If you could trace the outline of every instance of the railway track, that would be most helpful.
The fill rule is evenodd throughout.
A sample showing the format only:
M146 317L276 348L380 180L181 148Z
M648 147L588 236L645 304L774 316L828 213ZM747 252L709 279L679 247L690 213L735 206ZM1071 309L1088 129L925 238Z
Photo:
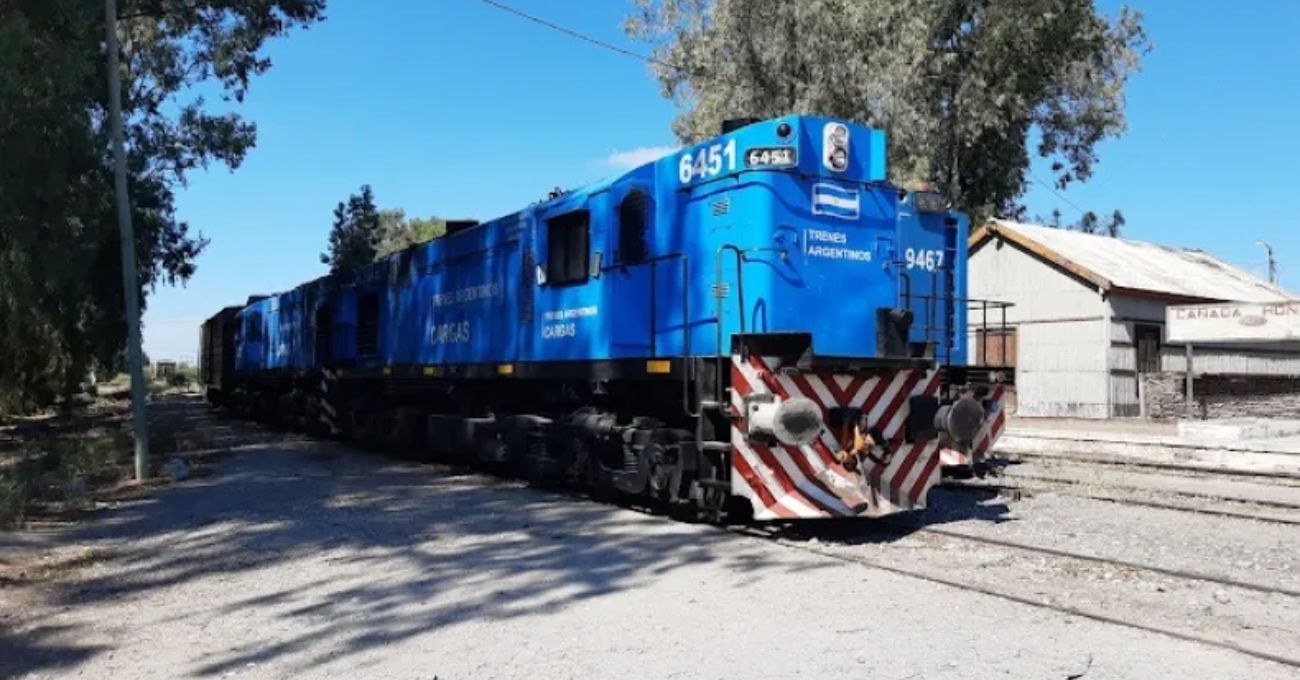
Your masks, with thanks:
M1232 651L1300 669L1300 654L1293 654L1294 644L1261 638L1248 631L1239 635L1207 635L1191 617L1142 610L1143 604L1135 603L1131 617L1114 614L1124 609L1095 603L1090 607L1067 603L1074 593L1068 580L1052 584L1058 587L1037 593L1012 581L991 581L989 576L981 575L977 559L965 568L941 568L924 562L917 564L907 559L882 558L854 548L865 543L890 544L910 534L934 537L950 555L969 555L981 546L1050 563L1068 573L1113 573L1133 572L1145 581L1170 582L1171 591L1184 584L1203 593L1240 593L1234 597L1247 597L1251 594L1275 605L1280 598L1300 606L1300 589L1126 559L1121 559L972 533L952 526L925 525L905 518L878 519L875 529L843 523L821 527L806 524L767 528L747 527L732 530L770 540L792 549L1044 609ZM984 491L992 489L1029 490L1021 486L1000 486L996 484L974 484L963 488ZM1202 510L1208 514L1222 514L1229 517L1278 521L1274 518ZM1183 510L1190 508L1131 500L1132 504ZM1123 599L1125 584L1114 585L1110 596ZM1017 558L1009 560L1015 564L1029 564L1034 560ZM879 534L880 525L897 535ZM1186 622L1184 627L1169 624L1175 621ZM1181 606L1175 602L1168 606L1176 609ZM864 532L877 532L864 538Z
M1171 578L1193 580L1252 591L1264 594L1277 595L1300 598L1300 590L1273 586L1217 576L1207 573L1171 568L1125 560L1101 557L1084 553L1028 544L1022 542L976 535L943 527L931 526L908 526L903 521L886 518L884 522L902 528L912 528L917 532L973 542L996 547L1023 551L1049 556L1069 559L1107 566L1148 572Z
M993 482L946 482L938 488L960 491L994 491L1011 495L1057 492L1074 497L1107 502L1222 517L1300 526L1300 505L1172 491L1162 491L1157 493L1199 503L1215 503L1244 506L1240 511L1226 507L1208 507L1136 497L1122 493L1109 493L1104 490L1089 490L1087 483L1069 480L1017 476L1011 479L1017 483ZM1123 487L1107 486L1106 488L1121 492L1152 493L1151 490L1138 487ZM1284 512L1269 513L1251 512L1249 506L1279 510Z
M1050 454L1016 453L1008 457L995 456L994 460L1006 463L1014 463L1022 461L1065 462L1096 466L1145 470L1167 475L1183 475L1191 477L1214 476L1264 481L1270 484L1300 488L1300 474L1288 472L1257 472L1204 466L1186 465L1117 458L1112 456L1093 456L1069 454Z
M1286 655L1221 638L1215 638L1176 629L1170 626L1139 622L1097 611L1012 592L1007 590L965 580L956 576L933 573L859 555L849 555L833 548L814 546L785 539L774 539L786 547L842 562L855 564L933 583L993 597L1037 608L1080 617L1099 622L1157 634L1188 642L1231 651L1294 668L1300 668L1300 657ZM1119 565L1124 563L1088 556L1091 560ZM1156 568L1157 573L1167 574L1176 571ZM1261 590L1256 584L1247 584L1250 589ZM1293 596L1292 591L1278 590L1282 594ZM938 533L931 529L921 529L927 533ZM1223 583L1224 579L1212 579L1212 582ZM1183 578L1204 579L1194 575ZM1048 552L1033 547L1034 552ZM1059 550L1048 554L1062 554ZM1274 589L1262 588L1266 592ZM1005 548L1005 542L999 542Z
M1300 482L1287 475L1227 473L1172 467L1110 463L1063 461L1054 457L1045 457L1041 460L999 459L996 475L986 480L969 480L944 484L949 490L988 489L1011 494L1049 492L1108 502L1225 517L1300 526Z

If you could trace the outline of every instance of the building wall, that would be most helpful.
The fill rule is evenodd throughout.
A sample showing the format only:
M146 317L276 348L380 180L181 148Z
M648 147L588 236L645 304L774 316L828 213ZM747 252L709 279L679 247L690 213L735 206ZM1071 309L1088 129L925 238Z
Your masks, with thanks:
M996 239L986 244L970 256L968 296L973 299L985 299L1014 303L1007 313L1008 323L1100 318L1109 309L1098 293L1092 288L1010 243ZM978 324L979 313L971 315L971 324Z
M1118 416L1156 415L1149 409L1161 399L1145 396L1147 411L1143 410L1144 395L1139 393L1139 382L1145 382L1141 389L1162 390L1166 381L1162 378L1148 383L1147 376L1136 373L1135 325L1149 325L1161 327L1160 372L1182 374L1186 369L1186 347L1182 344L1169 344L1164 332L1166 308L1170 303L1162 300L1115 295L1111 300L1111 346L1108 359L1110 377L1111 415ZM1237 383L1222 382L1229 376L1300 376L1300 343L1252 343L1248 344L1194 345L1193 372L1206 376L1211 389L1228 389ZM1272 399L1256 400L1247 396L1232 397L1225 391L1221 402L1239 398L1248 410L1257 402L1265 409ZM1218 406L1210 406L1214 409L1224 410Z
M1204 375L1195 378L1193 387L1194 401L1193 416L1201 418L1220 418L1243 417L1300 418L1300 376L1242 376ZM1142 375L1146 416L1155 419L1170 419L1186 417L1185 374L1180 372L1162 372Z
M1185 346L1168 344L1163 327L1168 301L1146 297L1115 295L1105 299L1094 287L1013 244L995 238L970 255L970 298L1012 302L1006 320L1017 332L1017 397L1019 414L1028 416L1135 417L1143 414L1144 376L1138 373L1135 325L1152 325L1161 329L1160 372L1185 371ZM1195 372L1199 374L1289 376L1300 375L1300 343L1195 346ZM977 312L969 316L973 335L981 321ZM989 320L994 327L1000 319L995 316ZM976 356L972 334L972 356Z
M1103 418L1108 416L1108 385L1105 360L1105 322L1101 319L1044 323L1023 322L1017 327L1019 348L1016 375L1016 386L1019 414L1025 416Z
M1102 418L1108 415L1107 345L1109 308L1096 290L1012 244L995 240L986 244L970 256L969 296L973 299L985 299L1013 303L1007 314L1008 325L1015 328L1017 334L1016 379L1017 413L1024 416ZM979 327L979 313L969 316L973 333ZM1001 318L995 317L989 320L993 327Z

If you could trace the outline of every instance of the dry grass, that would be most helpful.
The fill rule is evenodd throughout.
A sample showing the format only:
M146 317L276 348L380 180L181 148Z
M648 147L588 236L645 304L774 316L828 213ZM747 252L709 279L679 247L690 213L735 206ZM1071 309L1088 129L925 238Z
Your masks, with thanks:
M0 453L0 527L14 526L33 514L42 515L60 515L83 510L88 506L94 490L116 486L130 474L132 449L130 437L119 421L81 428L75 423L65 427L38 429L13 436L7 449Z

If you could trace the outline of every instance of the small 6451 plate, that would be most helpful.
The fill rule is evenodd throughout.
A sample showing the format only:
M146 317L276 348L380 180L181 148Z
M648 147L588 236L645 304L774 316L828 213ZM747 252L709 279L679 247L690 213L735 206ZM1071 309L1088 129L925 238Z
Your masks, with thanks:
M795 147L756 147L748 149L745 153L745 165L750 168L759 167L791 167L797 165L797 153Z

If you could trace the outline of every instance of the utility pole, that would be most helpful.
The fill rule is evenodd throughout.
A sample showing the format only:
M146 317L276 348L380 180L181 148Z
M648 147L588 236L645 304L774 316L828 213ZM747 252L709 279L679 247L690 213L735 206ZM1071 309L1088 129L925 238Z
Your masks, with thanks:
M1269 244L1261 240L1257 240L1255 244L1265 248L1267 253L1268 269L1269 283L1276 285L1276 260L1275 260L1273 247Z
M126 176L126 155L124 147L117 29L116 0L105 0L106 44L108 59L109 113L115 161L115 183L117 208L120 231L120 247L127 326L127 350L130 375L135 448L135 478L139 483L145 479L149 448L140 329L139 288L134 238Z

